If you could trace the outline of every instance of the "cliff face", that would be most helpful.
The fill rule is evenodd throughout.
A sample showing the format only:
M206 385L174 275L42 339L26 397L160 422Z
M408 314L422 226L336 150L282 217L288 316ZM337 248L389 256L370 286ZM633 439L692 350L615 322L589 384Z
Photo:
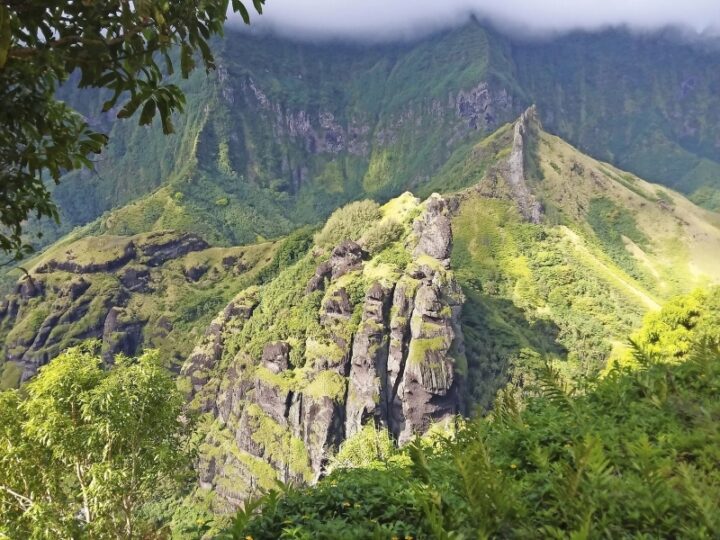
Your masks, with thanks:
M193 405L208 413L199 465L202 487L214 490L230 506L238 505L259 487L270 487L276 477L287 482L309 482L317 479L339 444L370 422L388 429L401 443L460 412L461 393L466 366L459 316L464 297L448 264L452 239L446 201L435 194L422 204L407 193L382 208L382 218L359 238L343 240L327 254L318 249L263 289L244 290L212 323L203 341L190 356L182 370ZM398 235L379 247L371 239L394 227Z
M103 236L83 239L54 249L39 257L11 294L0 301L0 338L4 343L0 360L0 388L14 386L34 375L37 369L65 349L87 339L102 340L104 358L109 362L118 353L135 354L144 347L158 348L172 361L187 356L195 323L205 326L204 316L215 309L225 293L224 288L243 287L273 255L274 243L236 248L210 248L204 240L193 234L168 231L128 237Z

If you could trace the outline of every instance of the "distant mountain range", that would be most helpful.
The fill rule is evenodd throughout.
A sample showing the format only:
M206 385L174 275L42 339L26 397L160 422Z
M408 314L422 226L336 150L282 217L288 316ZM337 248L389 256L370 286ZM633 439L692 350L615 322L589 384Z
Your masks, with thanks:
M79 108L96 126L110 132L112 144L97 163L96 172L73 173L53 193L63 212L60 229L43 224L40 247L78 226L88 225L83 234L135 234L167 228L198 232L213 244L230 245L283 235L302 223L319 223L337 206L366 196L384 200L408 189L421 192L457 150L515 118L534 103L546 130L564 138L585 153L680 192L707 209L720 207L720 55L664 34L636 35L622 30L574 34L542 41L517 41L473 21L464 26L410 43L367 46L336 43L314 44L228 30L225 40L215 43L219 69L208 76L200 71L181 83L189 96L186 111L175 120L177 134L166 138L158 129L138 127L133 121L113 122L113 113L99 115L103 95L74 91L70 80L61 96Z

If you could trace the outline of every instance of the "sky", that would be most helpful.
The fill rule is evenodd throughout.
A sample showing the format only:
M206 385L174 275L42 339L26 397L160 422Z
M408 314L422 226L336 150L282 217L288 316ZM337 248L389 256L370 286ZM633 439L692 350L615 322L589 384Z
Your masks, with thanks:
M651 30L669 26L679 26L697 33L716 33L720 28L720 0L267 0L264 16L253 18L253 26L260 28L271 27L280 33L315 38L346 38L378 41L406 39L441 28L460 24L473 13L508 31L530 35L544 35L580 29L589 30L622 25L638 30Z

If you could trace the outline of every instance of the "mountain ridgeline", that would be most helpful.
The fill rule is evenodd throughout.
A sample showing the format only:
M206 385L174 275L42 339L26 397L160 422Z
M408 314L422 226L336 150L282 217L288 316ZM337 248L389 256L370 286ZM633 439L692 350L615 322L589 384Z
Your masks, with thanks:
M542 42L512 40L473 21L462 27L409 43L384 45L314 44L228 30L227 38L215 45L219 68L209 76L199 72L181 83L188 96L186 111L175 119L176 134L165 139L157 130L113 121L114 111L100 115L101 96L73 91L71 80L61 95L80 109L98 129L110 132L112 143L96 166L96 171L70 174L53 193L63 212L61 229L38 223L44 233L41 246L80 225L88 227L76 234L134 234L169 229L200 233L211 244L232 245L285 234L302 223L317 223L341 204L367 197L386 199L408 190L428 196L427 186L450 158L536 103L545 127L589 154L690 196L700 206L719 208L720 144L716 132L720 80L717 55L669 36L609 31L597 34L577 34Z

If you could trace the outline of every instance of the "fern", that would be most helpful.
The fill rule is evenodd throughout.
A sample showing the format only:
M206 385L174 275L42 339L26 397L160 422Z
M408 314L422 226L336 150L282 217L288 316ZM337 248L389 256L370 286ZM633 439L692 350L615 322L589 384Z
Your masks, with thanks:
M572 399L574 391L562 376L558 369L554 367L548 362L537 372L537 385L540 391L541 396L548 401L562 410L569 412L575 409Z
M640 342L629 336L628 342L632 359L642 368L647 368L651 365L657 363L658 359L657 355L652 353L640 344Z
M514 390L509 387L505 387L499 392L493 406L492 417L493 422L504 427L519 426L523 426L521 405Z
M408 453L411 459L412 467L413 472L419 481L426 483L430 483L430 470L425 453L423 448L422 441L418 436L407 446Z

